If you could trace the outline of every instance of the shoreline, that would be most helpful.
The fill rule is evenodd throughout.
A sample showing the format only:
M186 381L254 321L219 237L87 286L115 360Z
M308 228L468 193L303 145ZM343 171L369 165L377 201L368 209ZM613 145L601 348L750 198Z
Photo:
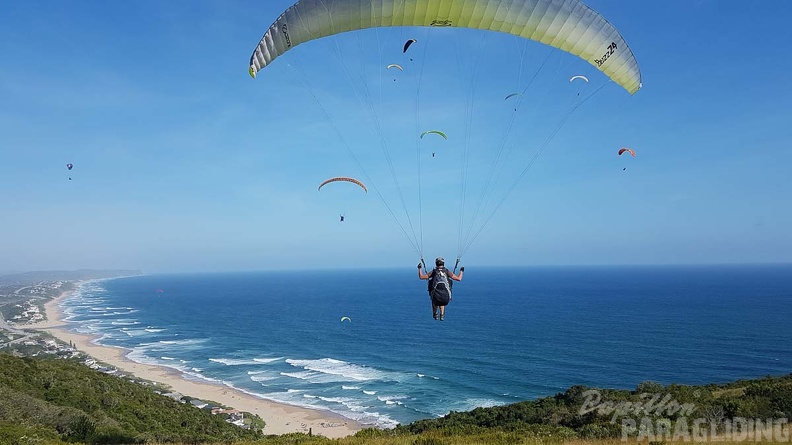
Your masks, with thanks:
M325 436L329 438L339 438L349 436L366 427L358 422L327 411L305 408L276 402L254 396L243 391L219 384L184 379L180 371L163 366L137 363L125 356L131 351L118 347L101 345L94 343L98 337L69 331L70 323L62 319L64 315L59 304L79 288L83 282L76 282L76 290L65 292L49 301L44 306L47 320L33 324L19 326L20 329L45 331L66 343L72 343L76 349L90 356L100 362L106 363L142 379L164 384L180 394L207 401L213 401L243 411L257 415L266 422L264 434L283 434L299 432Z

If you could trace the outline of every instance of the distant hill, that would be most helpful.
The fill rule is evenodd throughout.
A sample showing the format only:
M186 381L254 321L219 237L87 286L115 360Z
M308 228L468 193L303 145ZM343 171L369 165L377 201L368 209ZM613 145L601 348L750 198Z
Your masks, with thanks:
M139 270L104 270L83 269L72 271L34 271L0 275L0 285L22 285L33 284L41 282L61 281L72 281L130 276L141 275L144 273Z

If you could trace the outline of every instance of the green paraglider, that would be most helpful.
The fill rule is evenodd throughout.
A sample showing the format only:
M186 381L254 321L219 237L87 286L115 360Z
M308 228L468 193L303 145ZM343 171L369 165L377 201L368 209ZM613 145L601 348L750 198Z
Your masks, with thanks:
M423 139L424 135L431 134L436 134L442 137L447 140L448 138L446 134L440 131L436 130L430 130L422 133L421 132L420 138Z

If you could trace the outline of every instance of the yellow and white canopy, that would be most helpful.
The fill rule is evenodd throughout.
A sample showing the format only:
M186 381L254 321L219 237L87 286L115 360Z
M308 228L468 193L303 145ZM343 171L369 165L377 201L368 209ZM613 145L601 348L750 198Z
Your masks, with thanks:
M632 94L641 89L641 74L632 52L616 28L601 15L578 0L301 0L285 10L269 28L258 44L250 60L249 72L252 77L279 56L299 44L323 37L350 31L376 27L403 26L456 27L486 30L507 33L544 43L580 57L590 63Z

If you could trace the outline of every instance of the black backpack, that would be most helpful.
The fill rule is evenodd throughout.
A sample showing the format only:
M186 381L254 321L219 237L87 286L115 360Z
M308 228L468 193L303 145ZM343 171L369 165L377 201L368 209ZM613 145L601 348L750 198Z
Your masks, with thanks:
M452 285L452 281L449 275L449 271L444 267L436 268L432 271L432 275L428 282L428 290L434 301L443 305L448 304L451 298Z

